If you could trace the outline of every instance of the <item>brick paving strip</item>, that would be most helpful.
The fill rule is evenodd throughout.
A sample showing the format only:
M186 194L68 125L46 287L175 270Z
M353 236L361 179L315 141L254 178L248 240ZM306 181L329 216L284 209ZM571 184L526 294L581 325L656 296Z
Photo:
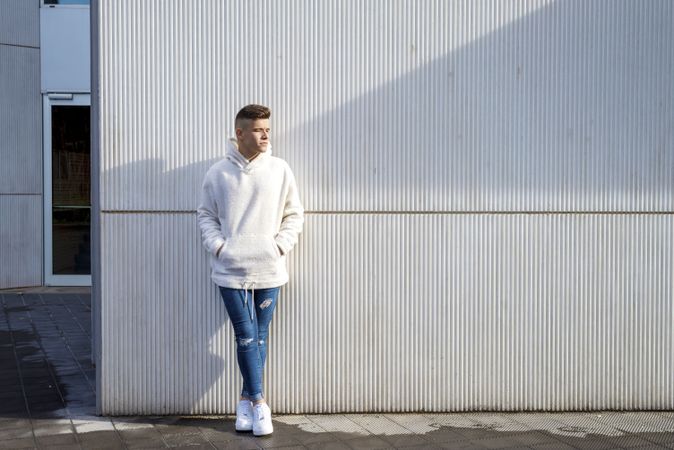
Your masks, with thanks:
M639 412L511 413L338 414L274 415L274 432L271 436L256 438L250 433L237 433L234 429L234 416L156 416L104 417L95 415L95 369L91 363L91 301L88 289L42 289L0 292L0 449L40 448L59 449L121 448L129 449L166 448L251 449L264 448L303 449L454 448L498 449L507 448L554 449L674 448L674 412L662 411Z

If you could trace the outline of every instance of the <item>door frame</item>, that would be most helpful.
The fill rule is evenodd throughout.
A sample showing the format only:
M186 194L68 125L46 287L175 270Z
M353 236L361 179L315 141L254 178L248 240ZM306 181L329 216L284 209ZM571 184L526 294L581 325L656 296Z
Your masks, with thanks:
M52 178L52 132L51 107L55 105L78 106L91 106L91 95L87 93L66 92L68 93L49 93L43 94L43 148L44 212L44 261L44 278L46 286L91 286L91 275L53 275L52 207L53 201Z

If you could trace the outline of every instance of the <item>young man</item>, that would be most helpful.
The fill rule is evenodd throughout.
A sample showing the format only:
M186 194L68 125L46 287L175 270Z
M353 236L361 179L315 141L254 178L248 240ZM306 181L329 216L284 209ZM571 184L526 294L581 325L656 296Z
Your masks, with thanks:
M204 246L210 254L211 278L218 286L233 327L237 345L237 360L243 379L243 387L237 408L236 431L253 431L256 436L272 434L271 412L262 395L262 378L266 355L266 344L268 329L276 303L280 286L287 283L286 255L296 244L303 225L303 211L293 173L285 161L271 155L269 118L271 114L269 108L259 105L247 105L239 111L235 119L236 139L227 143L225 158L217 162L207 171L202 187L202 200L196 212Z

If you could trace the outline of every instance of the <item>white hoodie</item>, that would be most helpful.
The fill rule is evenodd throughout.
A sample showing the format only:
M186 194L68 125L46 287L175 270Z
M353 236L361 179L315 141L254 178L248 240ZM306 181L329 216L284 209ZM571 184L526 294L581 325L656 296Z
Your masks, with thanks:
M202 187L202 199L197 211L197 219L205 249L210 253L211 279L219 286L240 289L257 289L281 286L289 280L286 265L286 255L296 244L303 225L303 210L294 176L288 164L280 158L271 156L271 146L250 162L239 152L234 140L227 142L225 158L214 164L206 173ZM216 258L215 254L223 243L224 246Z

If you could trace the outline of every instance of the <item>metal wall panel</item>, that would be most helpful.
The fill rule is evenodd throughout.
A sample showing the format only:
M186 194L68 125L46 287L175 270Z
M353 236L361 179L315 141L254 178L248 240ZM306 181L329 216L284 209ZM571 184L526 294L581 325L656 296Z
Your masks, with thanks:
M289 260L290 282L283 289L271 327L264 390L273 411L282 412L627 409L674 409L674 277L674 215L544 214L314 214L307 217L306 230ZM195 214L158 213L154 214L102 214L103 293L102 408L108 414L202 413L233 412L241 382L236 362L235 341L221 298L208 276L208 260L201 247Z
M34 47L39 47L39 20L40 0L2 0L0 3L0 44Z
M0 262L0 288L32 286L40 286L42 282L42 195L16 195L0 194Z
M0 193L27 194L42 194L42 114L40 88L39 49L13 46L0 45Z
M274 412L633 409L673 408L674 232L674 86L671 82L674 3L662 0L639 4L627 1L294 1L98 1L91 7L96 17L94 109L99 112L100 192L93 205L101 208L100 285L94 287L101 310L100 409L105 414L196 413L233 412L240 387L234 339L200 243L195 214L204 173L220 157L237 108L251 101L271 105L274 152L290 162L308 213L305 230L289 261L291 281L283 290L271 331L265 392Z
M670 83L674 67L674 2L657 0L644 4L632 1L398 1L283 1L263 3L213 0L198 2L118 1L100 0L101 135L106 149L101 162L102 210L195 210L200 182L208 166L223 155L223 144L239 107L253 101L271 106L274 150L293 166L308 210L335 211L674 211L674 83Z
M101 309L102 324L101 379L100 401L103 413L115 414L124 411L135 411L139 414L188 412L213 412L225 409L223 399L235 399L237 382L236 352L231 346L234 342L232 333L227 333L226 313L215 284L210 281L207 258L201 247L196 224L196 214L147 214L143 215L101 214L101 255L102 261L101 290L104 294Z
M0 266L0 289L18 287L42 285L42 116L40 92L39 51L39 0L7 0L0 2L0 258L3 262Z

